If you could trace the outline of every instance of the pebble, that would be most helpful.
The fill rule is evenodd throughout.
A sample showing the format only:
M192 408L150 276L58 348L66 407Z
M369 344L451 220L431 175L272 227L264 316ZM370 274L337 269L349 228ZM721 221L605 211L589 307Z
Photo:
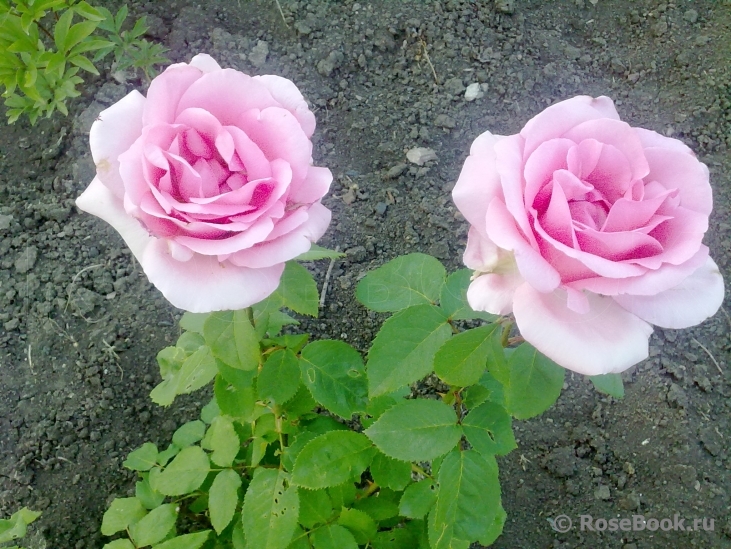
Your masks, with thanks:
M453 118L445 114L441 114L436 117L435 121L435 125L444 128L451 129L456 126L456 122Z
M595 499L606 501L611 499L611 495L609 487L605 485L600 485L595 489L594 494Z
M330 76L333 71L338 68L344 59L344 56L342 52L336 50L331 52L326 58L319 61L317 65L317 70L321 75L326 77Z
M479 83L471 83L467 88L465 92L465 97L464 95L466 101L473 101L480 98L484 97L484 94Z
M38 251L35 246L29 246L22 250L15 262L15 268L18 273L22 274L26 273L32 269L37 259Z
M266 62L269 51L269 47L267 42L259 40L256 46L253 47L248 57L251 64L258 68L263 66Z
M436 160L437 156L435 151L431 149L422 147L417 147L409 150L406 154L407 159L411 162L420 166L422 166L429 161Z
M684 13L683 17L684 19L692 24L698 21L698 12L693 9L689 9Z
M460 95L465 89L465 88L460 77L455 77L448 80L444 84L444 90L453 95Z
M514 13L515 5L514 0L497 0L495 4L497 11L506 14L510 15Z
M385 175L386 179L394 179L400 176L407 168L407 164L403 163L399 163L389 169Z
M11 215L6 215L0 214L0 230L6 230L9 228L13 218Z
M386 213L387 208L387 204L383 202L378 202L375 207L375 211L377 215L382 216Z

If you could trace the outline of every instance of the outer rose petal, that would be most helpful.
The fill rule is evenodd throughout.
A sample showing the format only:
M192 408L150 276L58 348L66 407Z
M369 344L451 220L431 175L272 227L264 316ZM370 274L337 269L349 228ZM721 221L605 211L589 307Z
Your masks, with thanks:
M144 228L138 220L128 215L123 208L122 201L118 198L96 177L82 194L77 198L76 203L80 209L98 217L110 224L122 237L136 258L140 262L145 250L154 239Z
M196 255L187 262L181 262L174 259L165 240L155 240L146 250L140 263L149 279L174 306L192 312L205 312L243 309L261 301L275 291L279 284L284 267L283 263L266 268L254 269L235 266L229 262L221 263L216 257Z
M619 116L611 99L604 96L595 99L589 96L578 96L550 106L530 120L521 131L520 135L526 140L524 149L526 156L530 154L543 142L553 138L560 137L566 132L575 126L583 122L600 118L607 118L619 120Z
M314 114L310 111L306 101L297 87L293 82L285 78L275 75L260 75L253 78L259 81L266 85L274 99L280 103L285 108L294 114L308 138L314 133L316 122Z
M322 167L310 166L303 182L292 182L288 196L288 200L295 203L310 204L320 200L328 191L333 179L331 171L327 168Z
M478 271L487 272L491 271L497 263L499 256L498 247L488 238L482 235L475 226L471 226L468 233L468 242L463 257L463 263L470 269Z
M525 282L517 270L504 274L489 273L478 276L469 286L467 292L467 299L472 309L476 311L484 311L498 315L508 315L512 310L512 306L515 290Z
M709 256L705 263L681 283L673 288L651 296L620 295L614 296L614 300L627 310L648 322L663 328L681 329L699 324L716 313L722 304L724 296L724 282L718 267Z
M621 307L611 298L588 294L589 312L583 315L567 308L565 292L559 290L549 294L541 294L526 283L515 290L513 306L516 323L522 336L537 349L563 367L585 375L596 375L620 372L649 357L649 337L653 330L649 324Z
M499 175L496 168L496 157L494 145L503 138L486 132L476 138L471 147L470 156L466 159L458 179L452 192L453 201L468 222L482 234L485 235L485 215L489 204L493 198L502 195Z
M189 65L195 67L199 69L204 73L213 72L217 70L222 70L221 66L208 54L200 53L193 57Z
M146 126L159 123L166 124L173 123L177 114L180 101L191 85L202 77L203 73L199 68L181 63L170 66L152 81L147 93L147 102L143 117L143 124Z
M92 125L89 138L92 157L96 165L97 177L117 196L121 198L124 193L124 185L119 173L119 155L129 149L142 132L142 117L146 99L138 91L133 91L110 107L101 112L98 118Z
M258 302L270 295L277 287L285 264L262 269L251 269L235 266L229 263L222 264L214 257L195 255L183 262L173 258L174 251L165 239L157 239L149 235L139 222L124 211L121 202L96 177L76 202L79 208L99 217L111 225L122 237L141 265L148 278L174 306L192 312L205 312L245 308Z

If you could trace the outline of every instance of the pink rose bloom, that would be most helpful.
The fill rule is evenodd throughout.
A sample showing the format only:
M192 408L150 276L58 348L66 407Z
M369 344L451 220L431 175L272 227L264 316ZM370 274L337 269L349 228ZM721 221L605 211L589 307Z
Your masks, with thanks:
M564 368L591 375L621 372L647 357L652 324L665 328L684 328L698 324L718 311L724 296L723 278L702 241L713 205L708 170L683 143L644 129L634 128L621 121L610 98L580 96L553 105L529 121L518 135L498 136L485 132L475 140L453 192L454 202L471 225L463 262L476 273L466 295L472 308L500 315L512 313L523 338Z
M278 286L285 262L309 250L312 243L322 236L330 222L331 212L320 203L333 178L329 169L312 166L312 137L316 120L296 86L287 79L270 75L252 77L232 69L222 69L209 55L199 54L188 64L174 64L152 81L146 98L135 91L101 113L90 132L90 146L98 174L77 201L78 207L105 220L119 232L151 281L174 306L193 312L239 309L255 304L270 295Z

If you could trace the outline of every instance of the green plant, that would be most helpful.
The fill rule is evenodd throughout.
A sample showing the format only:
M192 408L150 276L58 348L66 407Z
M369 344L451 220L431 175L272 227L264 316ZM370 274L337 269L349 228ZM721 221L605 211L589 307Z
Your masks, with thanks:
M41 116L49 117L56 111L68 115L67 101L80 95L77 86L83 82L79 72L83 71L99 75L95 63L113 51L119 68L140 68L149 78L155 64L168 62L163 56L164 48L140 38L147 29L143 16L129 32L120 30L127 15L127 6L121 8L114 17L106 8L95 8L83 0L0 0L0 77L9 123L14 123L21 115L27 115L33 124ZM98 31L105 31L107 39L101 38ZM80 18L81 22L74 22L74 18Z
M178 394L191 393L213 382L214 396L197 420L181 425L164 451L149 442L131 453L123 465L140 473L134 497L114 499L102 522L103 535L126 535L107 544L104 549L132 549L152 545L154 549L244 548L293 549L416 549L467 548L474 539L487 546L500 535L506 516L502 507L496 455L505 455L516 447L510 416L522 419L538 415L551 406L561 391L565 371L528 345L510 337L511 322L471 310L465 296L471 273L464 269L448 275L438 260L418 253L396 259L367 275L358 285L357 300L374 311L395 313L381 327L364 364L359 351L336 339L309 342L309 334L280 334L283 326L297 323L284 309L315 317L319 306L315 283L305 268L294 262L288 263L278 291L248 310L184 315L180 322L184 331L175 345L162 350L157 357L163 381L150 394L155 403L168 406ZM446 389L425 398L412 398L411 384L434 372ZM329 256L317 248L303 259ZM176 535L183 519L187 534Z
M22 538L26 535L27 526L38 518L42 513L33 511L26 508L22 508L11 515L10 519L0 519L0 544L2 544ZM22 549L21 547L14 545L12 546L2 546L6 549Z

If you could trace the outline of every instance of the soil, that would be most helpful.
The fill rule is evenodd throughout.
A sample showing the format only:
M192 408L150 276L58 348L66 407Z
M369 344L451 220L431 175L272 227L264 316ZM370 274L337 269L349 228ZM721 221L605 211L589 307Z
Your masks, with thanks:
M315 163L331 168L336 179L324 203L333 210L333 224L320 244L347 252L332 271L327 299L319 319L302 323L317 338L343 338L364 352L383 319L359 306L352 297L357 280L367 271L400 254L419 251L439 257L451 271L459 267L468 229L449 196L472 140L483 131L512 135L548 104L580 94L612 96L624 121L684 140L710 168L715 207L706 241L728 283L731 271L731 5L717 0L581 0L301 1L275 0L133 1L131 13L150 17L152 37L166 44L173 61L187 61L198 52L211 53L221 64L253 74L278 74L292 79L310 100L317 117ZM99 525L109 500L129 493L134 475L120 467L125 455L148 439L164 446L177 426L196 415L209 396L205 391L178 400L166 410L153 404L147 396L159 379L155 354L178 337L180 311L172 308L148 282L117 234L103 222L76 209L73 202L94 176L87 129L101 110L144 83L128 74L112 78L108 69L88 84L70 117L16 124L0 131L0 517L24 505L44 512L26 543L32 549L102 548ZM626 397L620 401L598 394L582 376L570 374L558 403L540 418L514 423L520 449L500 460L503 502L509 516L497 548L731 548L731 359L729 301L723 311L696 328L654 331L649 359L625 373ZM641 514L648 518L707 519L698 531L582 531L579 517L626 518ZM437 158L420 167L406 160L406 152L415 147L432 148ZM556 533L547 519L565 514L575 523L567 533ZM483 96L467 102L464 88L479 83ZM319 284L325 279L326 261L312 266Z

